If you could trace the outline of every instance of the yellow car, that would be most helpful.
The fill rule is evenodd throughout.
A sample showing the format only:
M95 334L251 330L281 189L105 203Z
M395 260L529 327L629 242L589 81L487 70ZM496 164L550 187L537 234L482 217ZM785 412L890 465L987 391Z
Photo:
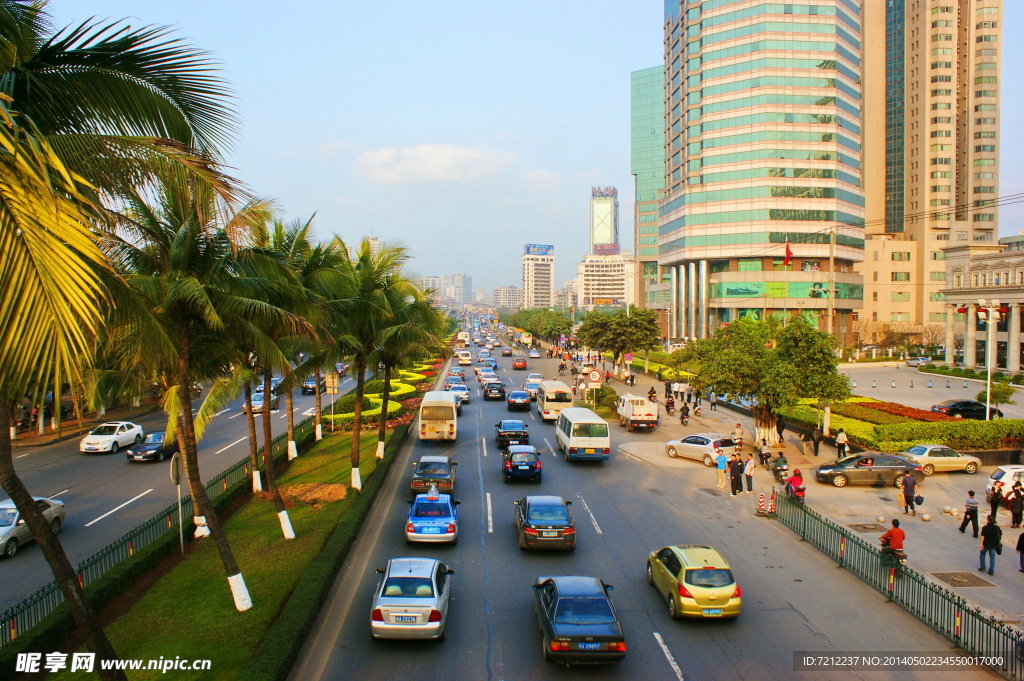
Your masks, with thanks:
M707 546L687 545L675 545L661 548L650 553L647 559L647 579L667 601L672 619L683 617L712 618L735 618L740 614L742 590L738 584L728 563L716 549Z

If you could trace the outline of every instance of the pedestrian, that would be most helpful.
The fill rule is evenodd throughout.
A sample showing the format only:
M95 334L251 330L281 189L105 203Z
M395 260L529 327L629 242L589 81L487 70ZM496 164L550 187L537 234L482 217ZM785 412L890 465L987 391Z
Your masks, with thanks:
M631 371L630 374L630 385L631 387L635 386L636 376L635 372Z
M718 456L715 458L718 481L717 488L725 488L726 469L729 459L721 451Z
M712 411L717 411L717 394L713 391L709 395L710 409Z
M663 374L661 369L660 368L657 372L656 376L656 380L660 382L663 380Z
M987 554L989 559L988 574L993 575L996 554L1001 553L1002 541L1002 537L1001 528L998 527L995 516L988 516L986 525L982 528L981 533L980 551L979 558L980 564L979 571L985 571L985 559Z
M610 372L606 370L605 373L605 382L606 384L610 383L611 374Z
M1024 489L1019 481L1014 483L1014 485L1009 496L1009 508L1011 512L1011 528L1017 528L1021 527L1022 521L1022 512L1024 512Z
M1019 536L1016 546L1016 550L1019 555L1020 572L1024 573L1024 531Z
M780 416L777 420L775 428L778 436L779 442L781 445L784 441L783 436L786 426L783 420Z
M694 391L693 386L687 382L686 387L686 399L687 403L692 403Z
M742 478L744 470L744 463L739 454L733 454L732 461L730 462L731 496L736 496L742 492Z
M736 451L738 452L742 451L744 435L744 432L741 424L737 422L735 428L731 434L735 445Z
M848 437L843 428L840 428L835 439L838 457L843 458L846 454L848 441Z
M964 533L968 523L972 524L973 534L974 539L979 537L979 523L978 518L979 502L975 497L975 490L968 490L968 497L965 501L964 518L959 528L960 533Z
M917 480L913 475L910 469L906 469L905 473L901 480L902 492L904 499L905 515L909 509L910 514L916 516L915 501Z
M681 401L681 396L682 384L679 380L672 382L672 390L674 397L677 401Z
M811 432L810 438L813 445L813 454L816 458L819 454L820 443L823 437L823 432L817 424Z
M753 474L756 464L752 453L750 453L744 465L743 471L746 483L746 491L749 495L753 493Z
M999 506L1001 505L1005 497L1002 490L1003 484L1002 482L995 482L992 489L988 494L986 499L990 504L991 516L997 519Z
M666 380L664 385L665 389L665 397L666 399L672 396L672 382Z

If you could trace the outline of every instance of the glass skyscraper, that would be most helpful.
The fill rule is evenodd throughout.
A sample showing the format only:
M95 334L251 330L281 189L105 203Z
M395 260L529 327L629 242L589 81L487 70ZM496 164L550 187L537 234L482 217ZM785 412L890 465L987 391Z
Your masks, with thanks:
M634 178L635 199L634 210L634 251L641 277L636 294L643 307L662 307L669 302L667 292L660 290L658 259L658 201L665 188L664 171L664 138L665 93L664 66L660 65L631 73L631 172Z

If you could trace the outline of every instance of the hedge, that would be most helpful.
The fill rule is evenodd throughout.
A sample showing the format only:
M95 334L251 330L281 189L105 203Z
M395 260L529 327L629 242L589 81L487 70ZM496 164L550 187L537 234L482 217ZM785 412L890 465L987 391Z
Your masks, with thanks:
M367 426L371 421L375 422L380 415L383 401L372 396L364 396L364 404L367 400L372 403L372 407L363 411L361 415L363 425ZM328 413L322 417L323 424L332 424L336 427L342 428L347 427L352 425L354 418L354 412L343 412L332 415ZM395 415L402 410L402 405L397 401L389 398L387 415L390 417Z
M355 405L355 395L348 394L337 399L334 403L334 408L337 412L344 413L352 413ZM364 411L370 409L374 406L371 402L371 398L365 395L363 396L362 403L362 408Z
M962 378L970 378L987 379L987 373L984 371L978 371L968 368L939 366L931 364L927 364L920 368L918 372ZM1024 385L1024 374L1016 374L1011 377L1006 375L999 371L994 371L992 375L993 383L997 382L1011 384Z
M415 387L411 384L396 380L392 380L390 388L389 399L401 397L415 392ZM374 380L366 383L364 387L364 395L382 395L384 388L384 380Z

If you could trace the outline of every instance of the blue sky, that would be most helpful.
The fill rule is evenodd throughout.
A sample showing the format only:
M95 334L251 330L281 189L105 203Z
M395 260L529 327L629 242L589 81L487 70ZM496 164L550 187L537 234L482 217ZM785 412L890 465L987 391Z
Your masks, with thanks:
M410 268L421 274L469 273L476 289L521 284L520 259L523 243L555 244L557 283L570 279L588 246L590 186L618 186L623 247L632 248L632 179L629 166L629 73L661 63L662 0L460 0L311 0L294 4L261 0L52 0L49 9L59 27L88 18L128 19L132 25L173 25L192 43L213 53L234 88L241 121L238 144L227 160L235 175L259 194L276 198L286 218L305 218L316 212L317 233L324 239L335 233L351 243L368 234L407 245L414 258ZM1024 130L1015 120L1024 96L1017 88L1003 88L1000 196L1024 192L1024 161L1021 154ZM1024 21L1024 2L1004 1L1004 36L1013 36ZM1001 209L1001 235L1015 234L1023 228L1024 204ZM1022 61L1022 41L1005 40L1004 81Z

